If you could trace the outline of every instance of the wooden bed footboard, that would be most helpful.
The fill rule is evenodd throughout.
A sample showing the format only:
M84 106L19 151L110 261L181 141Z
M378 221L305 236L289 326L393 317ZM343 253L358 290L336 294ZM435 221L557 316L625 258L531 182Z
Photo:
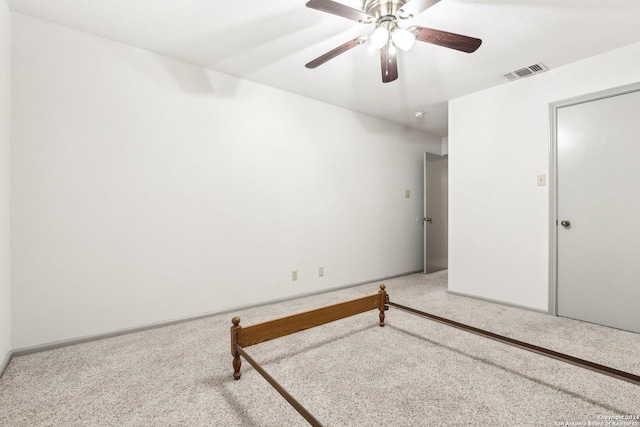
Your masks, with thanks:
M318 326L358 314L375 309L379 309L379 325L384 327L385 312L388 296L385 290L385 285L381 284L377 294L301 313L246 327L240 326L240 318L235 316L232 320L231 335L231 353L233 357L234 379L238 380L241 376L241 361L237 347L245 348L257 344Z

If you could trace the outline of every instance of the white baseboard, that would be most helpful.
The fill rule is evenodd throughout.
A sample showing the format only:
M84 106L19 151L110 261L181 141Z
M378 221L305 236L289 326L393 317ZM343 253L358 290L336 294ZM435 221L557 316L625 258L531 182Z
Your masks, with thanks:
M1 378L9 364L11 360L14 355L12 350L10 350L6 355L4 359L0 365L0 378Z
M200 319L243 310L287 301L349 288L365 284L387 280L411 274L419 273L422 271L412 271L391 276L354 283L317 291L299 294L293 296L265 301L258 303L241 306L214 312L203 313L191 316L148 324L135 327L122 329L109 332L74 338L47 343L28 347L11 350L7 355L0 368L0 377L1 377L12 358L29 354L56 349L64 347L127 334L173 325L179 323Z
M454 295L466 297L488 302L507 306L545 314L549 314L548 310L543 310L535 308L503 301L474 295L455 291L448 290L446 292Z

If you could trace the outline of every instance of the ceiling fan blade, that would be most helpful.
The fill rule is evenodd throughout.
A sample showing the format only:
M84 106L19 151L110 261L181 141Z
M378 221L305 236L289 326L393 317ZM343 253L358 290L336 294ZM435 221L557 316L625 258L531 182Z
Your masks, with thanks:
M429 8L440 2L440 0L410 0L402 6L400 10L400 17L409 17L408 15L415 17Z
M416 26L414 26L407 29L415 35L417 40L469 53L475 52L479 48L482 43L482 40L475 38L462 35L439 30Z
M329 13L359 22L364 23L371 23L375 22L375 18L361 11L333 1L331 0L311 0L306 3L307 7Z
M398 76L396 49L389 44L387 44L380 50L380 54L382 74L382 79L383 83L387 83L396 80Z
M305 65L306 68L312 69L317 67L347 51L365 42L369 38L366 36L360 36L341 45L324 54L310 62Z

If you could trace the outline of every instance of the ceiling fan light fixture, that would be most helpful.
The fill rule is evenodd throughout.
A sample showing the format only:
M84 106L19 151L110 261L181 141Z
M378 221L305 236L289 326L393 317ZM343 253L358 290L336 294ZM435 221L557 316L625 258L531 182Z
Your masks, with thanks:
M405 51L409 50L412 46L415 40L415 35L411 32L407 30L399 28L397 28L390 34L394 44L400 49Z
M389 40L389 33L387 29L379 25L370 36L371 44L374 48L379 49L383 48L387 44Z

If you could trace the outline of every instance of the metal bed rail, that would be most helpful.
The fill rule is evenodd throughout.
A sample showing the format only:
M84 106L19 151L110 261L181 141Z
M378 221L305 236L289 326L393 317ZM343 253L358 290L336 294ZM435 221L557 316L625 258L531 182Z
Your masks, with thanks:
M251 357L247 353L243 348L236 344L236 351L244 357L246 361L252 365L256 371L260 373L283 398L299 413L307 420L312 427L322 427L321 423L289 393L267 372Z
M612 377L638 385L640 385L640 376L606 366L534 345L480 329L418 310L395 303L387 301L387 305L392 306L404 311L459 329L516 347L571 364Z

